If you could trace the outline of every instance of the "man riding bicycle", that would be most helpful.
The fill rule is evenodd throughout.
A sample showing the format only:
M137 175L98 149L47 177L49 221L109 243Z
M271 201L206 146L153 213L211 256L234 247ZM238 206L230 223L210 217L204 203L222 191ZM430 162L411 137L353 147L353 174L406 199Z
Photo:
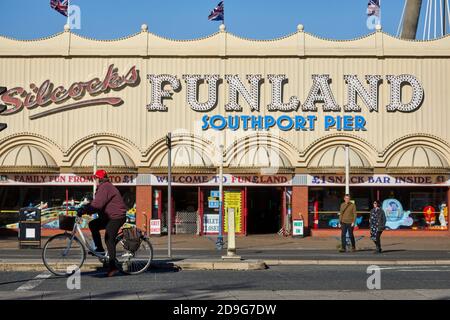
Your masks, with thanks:
M105 229L105 241L109 257L109 266L107 276L110 277L119 271L116 262L116 247L115 240L118 234L119 230L126 221L126 206L118 189L111 183L105 170L96 170L94 177L97 183L97 187L94 200L90 202L85 201L77 213L80 216L85 213L90 214L97 213L99 217L91 221L89 225L96 248L96 253L104 253L104 250L101 239L100 230Z

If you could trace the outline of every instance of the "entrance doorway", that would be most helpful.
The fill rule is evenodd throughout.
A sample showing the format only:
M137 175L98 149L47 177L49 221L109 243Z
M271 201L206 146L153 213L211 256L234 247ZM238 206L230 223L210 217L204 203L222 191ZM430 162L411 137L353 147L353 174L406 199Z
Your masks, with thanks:
M172 188L171 211L172 233L179 234L198 234L199 216L199 206L198 187L182 187L176 186ZM153 202L154 204L152 216L153 219L161 219L161 223L163 232L167 232L167 208L168 192L167 188L159 188L154 190L153 197Z
M247 189L247 206L248 210L247 223L247 232L250 234L275 234L281 229L282 219L282 201L283 189L275 187L256 187Z
M198 187L174 187L173 190L174 207L175 215L174 225L176 234L198 234L199 232L198 228L199 224L198 203Z

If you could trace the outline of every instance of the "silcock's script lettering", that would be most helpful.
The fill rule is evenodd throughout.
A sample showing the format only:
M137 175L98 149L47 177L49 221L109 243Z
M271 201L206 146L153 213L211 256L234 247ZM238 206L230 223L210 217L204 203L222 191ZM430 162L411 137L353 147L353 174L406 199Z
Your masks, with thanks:
M44 81L39 87L32 82L29 92L22 87L18 87L12 88L5 92L0 98L9 108L1 114L4 115L9 115L17 113L21 111L25 108L30 110L39 107L45 107L53 103L60 104L66 101L73 100L78 101L71 104L55 107L45 111L29 116L32 120L60 112L94 105L105 104L117 106L123 103L122 99L118 97L105 97L79 101L87 94L91 96L95 96L103 93L107 93L110 89L114 90L118 90L128 86L132 86L138 83L139 77L139 73L135 65L124 75L119 75L118 70L112 63L108 68L107 72L103 79L95 78L85 82L76 82L72 84L67 88L61 85L56 87L54 83L49 80Z

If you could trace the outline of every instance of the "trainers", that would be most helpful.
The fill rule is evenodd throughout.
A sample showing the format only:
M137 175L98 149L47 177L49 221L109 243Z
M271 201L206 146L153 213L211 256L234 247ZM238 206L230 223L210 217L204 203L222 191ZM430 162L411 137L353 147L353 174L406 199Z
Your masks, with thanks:
M339 249L339 252L342 253L346 252L346 250L344 249Z
M357 250L354 246L351 250L351 252L356 252Z

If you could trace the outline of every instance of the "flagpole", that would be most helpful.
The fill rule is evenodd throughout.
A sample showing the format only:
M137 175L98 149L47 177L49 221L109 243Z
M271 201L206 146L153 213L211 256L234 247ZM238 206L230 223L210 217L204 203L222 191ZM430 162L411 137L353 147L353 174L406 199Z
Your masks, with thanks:
M69 29L71 29L70 26L70 0L68 0L67 15L67 24L69 27Z
M379 24L382 28L382 23L381 21L382 17L382 13L381 0L379 0L379 5L380 9L379 9L380 11Z

